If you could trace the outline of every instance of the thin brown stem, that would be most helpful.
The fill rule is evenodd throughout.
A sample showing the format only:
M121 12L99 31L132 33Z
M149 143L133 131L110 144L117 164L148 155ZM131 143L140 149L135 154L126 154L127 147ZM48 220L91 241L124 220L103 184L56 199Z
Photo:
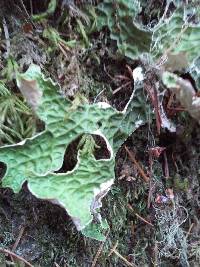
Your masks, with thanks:
M25 259L18 255L13 252L10 251L6 249L0 248L0 252L5 253L3 254L7 254L12 257L22 262L27 266L31 267L35 267L27 261Z
M93 260L91 267L95 267L98 259L101 253L106 240L109 234L109 230L106 235L106 237L105 241L101 242L101 243Z
M149 177L147 176L142 168L135 158L135 156L125 145L125 149L129 156L129 157L133 163L134 163L138 170L138 171L144 180L144 181L148 183L149 181Z
M12 248L12 252L14 252L16 249L21 239L25 229L26 228L22 226L20 229L19 234Z
M133 82L130 81L126 83L119 87L113 91L113 95L120 91L122 89L128 86Z
M113 253L121 259L127 266L132 267L137 267L135 264L131 263L116 250L116 249L118 245L118 241L117 241L111 250L108 256L109 258Z
M194 225L194 224L193 222L190 226L188 231L186 235L186 240L190 234L192 229Z
M128 208L132 211L130 212L133 212L135 216L147 224L153 227L155 226L150 222L145 219L134 211L130 204L128 204Z

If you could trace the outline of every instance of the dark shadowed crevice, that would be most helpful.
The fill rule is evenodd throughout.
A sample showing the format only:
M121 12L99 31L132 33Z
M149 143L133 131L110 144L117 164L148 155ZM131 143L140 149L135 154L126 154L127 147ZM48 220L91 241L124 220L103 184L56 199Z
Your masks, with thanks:
M3 178L6 172L7 168L6 164L5 164L2 162L0 162L0 180Z
M62 167L55 173L64 173L73 170L77 163L78 146L80 141L81 137L76 138L74 141L70 143L66 149L65 153Z
M94 154L94 155L97 160L102 159L109 159L111 155L109 150L108 149L106 142L102 136L97 135L93 135L93 137L97 146L95 149Z
M188 73L181 74L180 77L186 80L189 80L193 87L196 91L198 90L197 87L195 80L193 78L190 73L186 72Z
M77 139L70 143L65 152L65 154L62 167L57 171L54 173L64 173L73 170L77 163L77 160L78 150L83 148L81 146L79 149L79 143L82 137L83 136L81 136L77 138ZM108 150L106 142L102 136L96 135L92 135L92 138L93 136L95 142L94 155L97 160L102 159L109 159L111 155L109 150Z

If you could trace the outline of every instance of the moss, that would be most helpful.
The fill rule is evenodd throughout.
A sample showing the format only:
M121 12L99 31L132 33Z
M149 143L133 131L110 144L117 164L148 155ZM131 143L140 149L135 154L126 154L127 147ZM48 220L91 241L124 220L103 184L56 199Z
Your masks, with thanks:
M182 191L187 192L189 188L189 182L187 178L183 178L178 174L177 173L174 177L173 181L174 189L178 191Z

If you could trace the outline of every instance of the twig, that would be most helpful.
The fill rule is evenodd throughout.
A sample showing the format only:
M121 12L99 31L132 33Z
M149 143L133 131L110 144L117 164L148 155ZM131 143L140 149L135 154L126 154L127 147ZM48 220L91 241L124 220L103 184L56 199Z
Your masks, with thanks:
M140 174L144 180L144 181L148 183L149 182L149 178L145 173L138 162L137 162L133 153L125 146L125 149L129 156L131 160L136 166Z
M59 48L66 58L67 60L68 58L68 56L66 52L62 46L62 45L59 41L58 46Z
M105 90L106 89L104 89L100 91L97 95L94 100L94 102L95 104L98 98Z
M104 71L112 81L113 81L117 80L111 76L106 69L105 63L104 65Z
M32 25L36 28L37 28L33 21L32 20L32 19L27 10L24 4L23 0L20 0L22 6L27 16L27 17ZM32 2L30 2L31 11L31 15L33 13L33 9Z
M120 91L122 88L126 87L132 83L131 81L128 82L119 87L113 91L113 95Z
M110 253L109 253L108 257L112 255L113 253L119 257L127 266L132 267L137 267L135 264L131 263L119 253L116 249L117 245L118 245L118 241L117 241L113 248L112 248Z
M152 183L152 177L150 178L149 187L149 191L147 203L147 208L149 209L151 205L153 192L155 191L155 183Z
M187 239L194 225L194 224L193 222L190 226L188 231L186 235L186 239Z
M19 243L24 232L25 228L23 225L20 229L19 234L12 248L12 252L14 252L16 249Z
M20 0L22 6L28 18L30 18L30 16L23 2L23 0Z
M144 222L149 225L153 227L154 227L154 225L145 219L135 212L134 211L130 204L128 204L128 208L135 214L133 215L137 215L135 216L137 217Z
M130 66L126 64L126 68L128 72L130 77L131 77L132 80L133 78L133 72Z
M159 101L156 88L155 89L155 85L153 88L154 94L154 101L153 103L155 108L156 118L156 123L157 131L158 135L160 135L161 123L160 106Z
M5 253L3 254L7 254L12 257L15 258L20 261L24 262L24 264L30 267L35 267L27 261L25 259L18 255L13 252L10 251L6 249L0 248L0 252Z
M136 267L136 265L132 263L131 263L118 252L119 251L114 250L113 252L123 261L124 261L124 263L128 266L132 267Z
M147 92L147 93L149 96L152 104L155 110L156 119L156 123L157 131L158 135L160 135L161 124L162 122L161 117L160 102L158 96L158 92L156 86L156 80L154 75L151 74L153 73L149 73L146 78L145 80L144 87Z
M156 267L158 266L158 246L156 241L154 248L154 259L153 266Z
M170 1L167 1L165 9L163 14L160 20L161 21L163 21L166 17L168 9L169 9Z
M147 208L149 209L151 204L152 194L152 181L153 165L153 160L152 153L149 153L149 175L150 179L149 184L149 190L148 197Z
M115 75L115 79L118 80L118 79L121 80L125 80L128 81L126 80L130 81L130 77L128 77L124 75Z
M59 39L59 43L66 51L70 52L70 49L67 45L67 43L66 45L62 39L60 41Z
M172 154L172 160L176 169L177 174L179 171L178 165L177 164L175 160L174 151Z
M163 152L164 158L164 166L165 178L168 179L169 177L169 169L168 162L167 158L166 151Z
M118 245L118 239L115 244L112 249L111 249L109 254L108 255L109 258L113 253L115 249L116 251L116 249Z
M5 57L8 58L10 53L10 41L8 29L7 24L5 18L3 18L3 26L5 37L6 43L6 47L7 51Z
M93 260L91 267L95 267L98 259L101 253L106 240L109 234L109 230L106 235L105 241L101 242L101 243Z
M137 217L144 222L149 225L153 227L154 227L154 225L139 215L140 214L134 213L136 216Z

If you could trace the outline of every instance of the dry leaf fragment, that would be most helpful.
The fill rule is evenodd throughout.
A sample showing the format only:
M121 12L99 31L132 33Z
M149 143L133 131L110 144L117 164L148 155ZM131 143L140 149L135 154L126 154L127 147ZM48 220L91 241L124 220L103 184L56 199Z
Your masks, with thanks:
M41 96L42 98L42 93L38 87L37 82L36 80L26 80L22 78L19 80L18 81L18 85L21 92L24 97L28 103L33 109L34 110L36 110L40 102Z

